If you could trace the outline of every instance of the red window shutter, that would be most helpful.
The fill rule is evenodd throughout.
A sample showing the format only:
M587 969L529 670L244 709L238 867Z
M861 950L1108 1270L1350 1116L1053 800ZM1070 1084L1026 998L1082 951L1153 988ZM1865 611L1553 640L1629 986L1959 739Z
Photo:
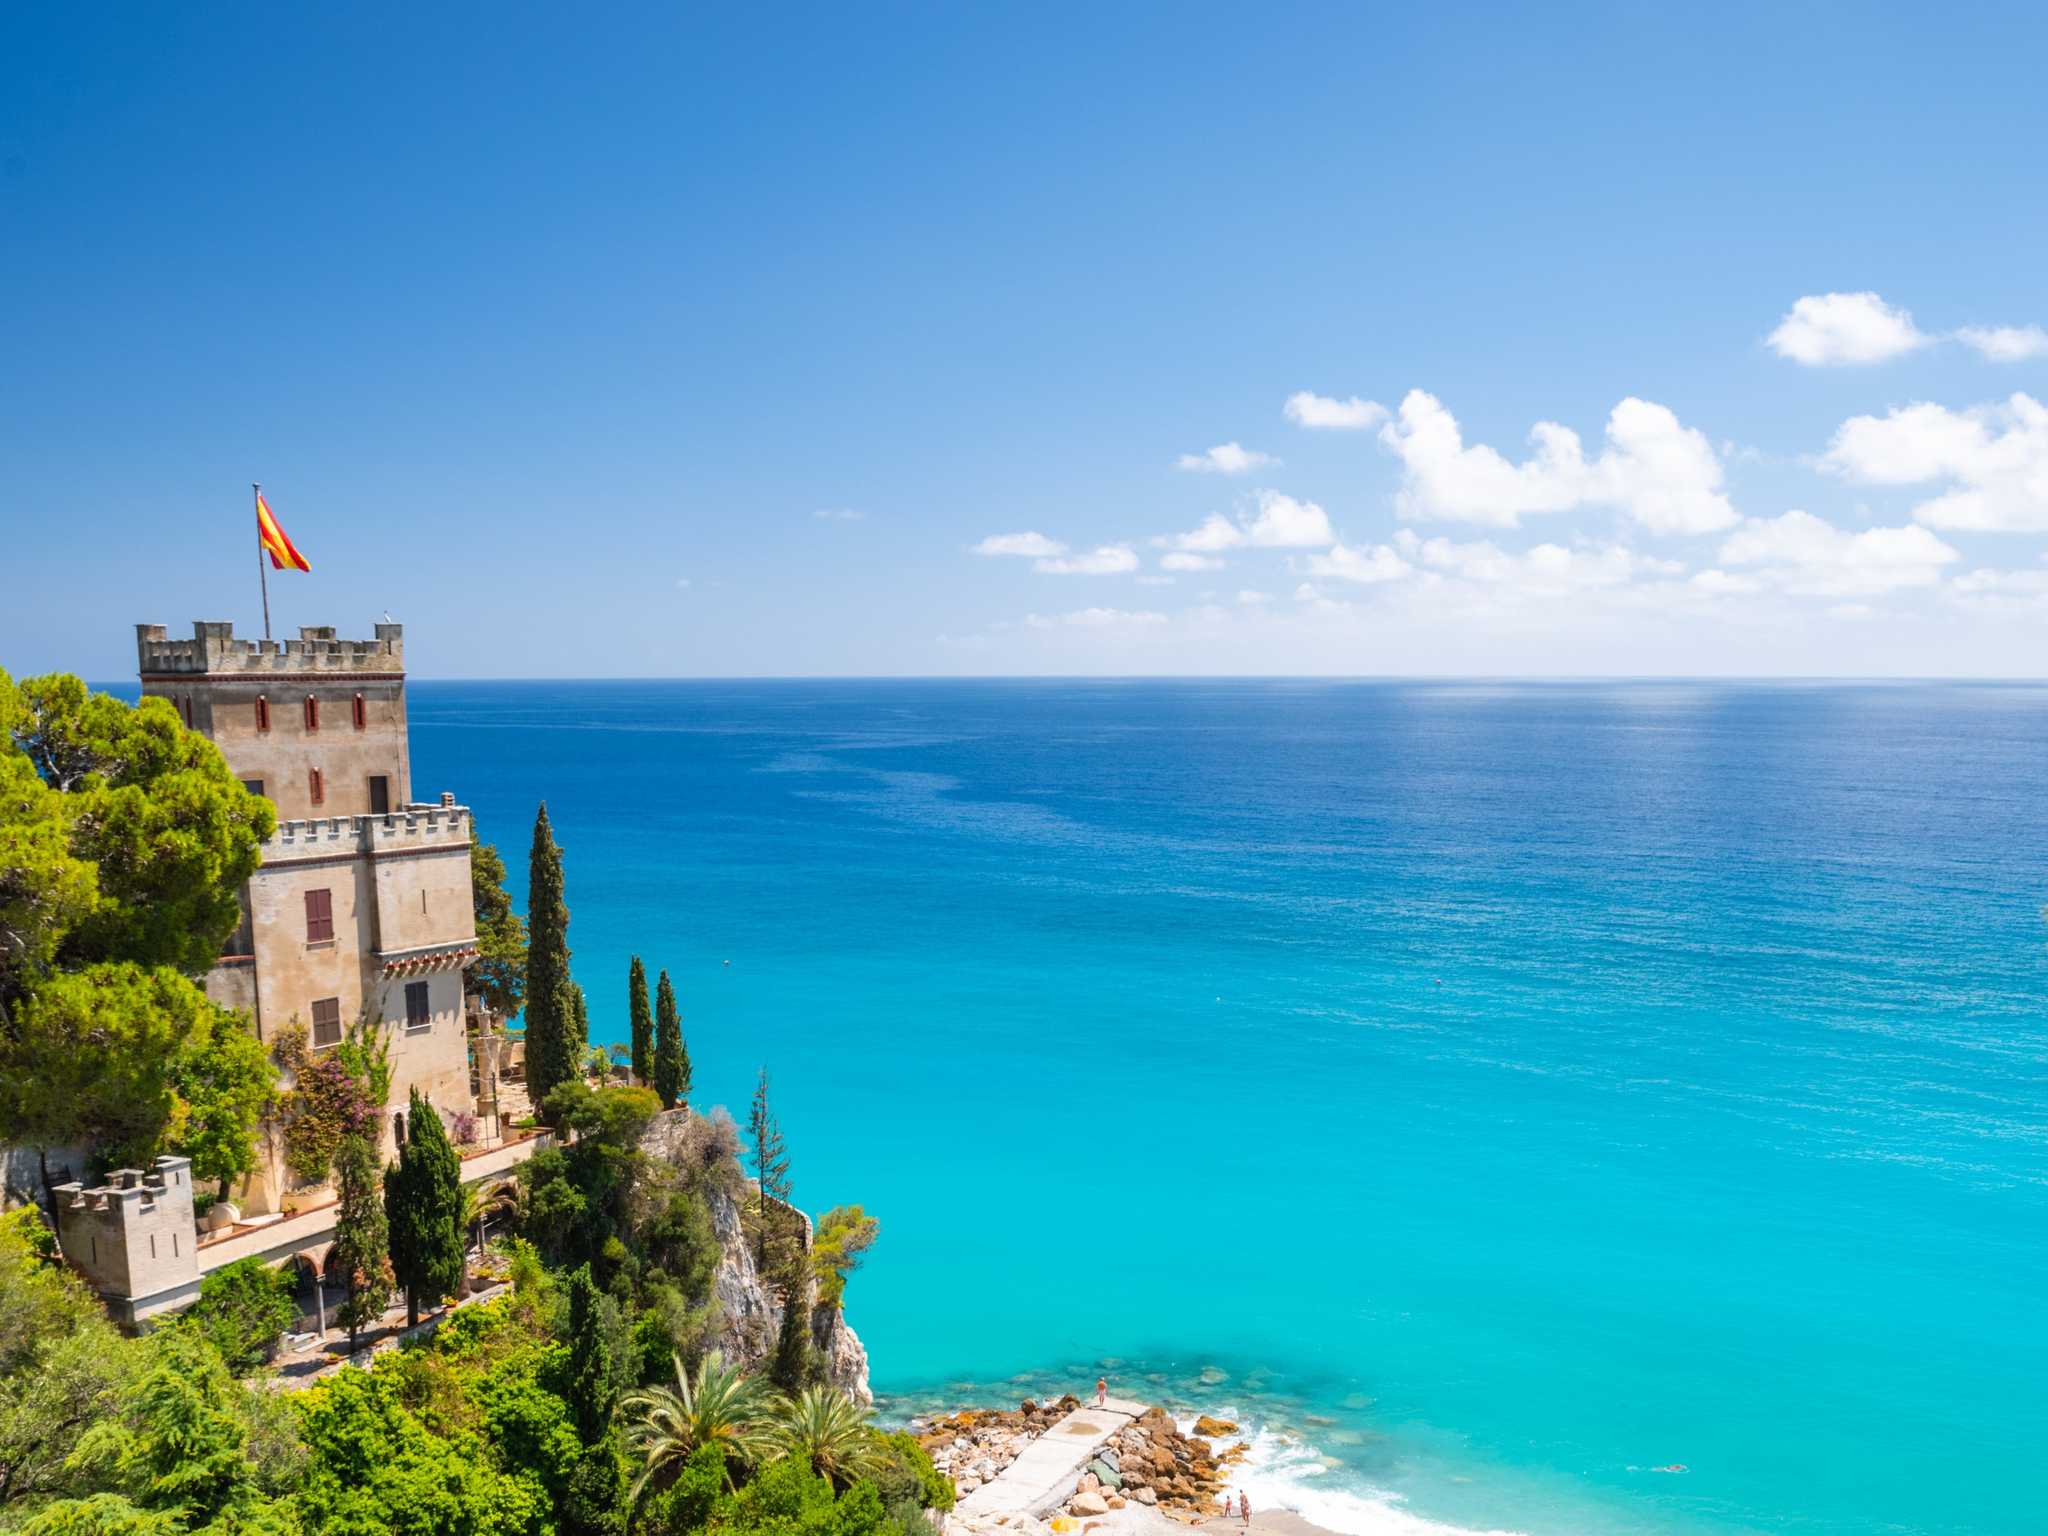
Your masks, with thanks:
M324 777L321 770L317 768L309 769L309 788L311 804L320 805L324 803Z
M333 940L334 934L330 889L323 888L304 892L306 918L306 940L309 944Z
M353 697L352 705L353 723L355 729L362 730L366 728L367 722L367 713L364 695L358 691Z
M317 731L319 727L319 708L317 699L309 694L304 701L304 720L305 728L309 731Z
M267 732L270 728L270 712L267 697L259 695L255 701L255 711L256 729L260 732Z

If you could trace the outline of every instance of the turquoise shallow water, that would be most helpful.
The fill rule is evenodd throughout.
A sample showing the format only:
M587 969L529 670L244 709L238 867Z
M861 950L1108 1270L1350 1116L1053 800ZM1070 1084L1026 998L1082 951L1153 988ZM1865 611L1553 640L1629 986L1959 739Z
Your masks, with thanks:
M2037 687L915 682L414 684L416 785L457 791L522 876L533 805L545 795L567 853L572 945L600 1040L623 1039L628 953L675 973L702 1099L743 1106L757 1065L770 1066L802 1203L865 1202L884 1234L849 1298L882 1390L906 1396L1081 1386L1107 1359L1118 1386L1236 1410L1265 1431L1249 1481L1352 1531L1930 1533L2040 1531L2048 1508L2037 1466L2048 1423L2048 1057L2041 902L2048 899L2048 691Z

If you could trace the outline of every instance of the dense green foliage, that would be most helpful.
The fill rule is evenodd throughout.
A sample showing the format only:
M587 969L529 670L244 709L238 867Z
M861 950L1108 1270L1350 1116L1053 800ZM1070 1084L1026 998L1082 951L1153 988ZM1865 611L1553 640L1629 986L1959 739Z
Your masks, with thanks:
M629 974L630 1067L635 1085L650 1086L653 1068L653 1017L650 1009L645 968L640 957L636 954L631 958Z
M388 1221L378 1185L378 1157L376 1143L368 1132L345 1136L335 1159L337 1206L335 1237L328 1264L341 1274L348 1292L335 1320L349 1330L352 1349L357 1344L361 1328L377 1320L388 1303L394 1282L389 1253Z
M685 1101L691 1086L690 1062L682 1040L680 1014L669 973L665 969L660 972L657 990L654 1025L653 1087L666 1108L673 1108Z
M528 939L525 987L525 1069L529 1092L545 1119L550 1113L551 1096L557 1088L580 1077L588 1025L580 991L571 978L567 931L570 917L566 906L562 858L543 802L536 816L529 864Z
M879 1221L866 1215L860 1204L832 1208L817 1220L811 1252L813 1274L818 1286L817 1297L820 1306L842 1306L847 1278L859 1265L879 1234Z
M422 1303L431 1305L459 1290L465 1271L464 1219L465 1204L460 1185L460 1162L434 1106L415 1087L410 1096L404 1143L383 1176L389 1252L394 1277L407 1294L408 1324L417 1324Z
M253 1255L211 1272L202 1277L199 1301L183 1315L187 1324L201 1331L233 1373L244 1374L267 1361L279 1336L296 1321L299 1312L294 1299L294 1276L291 1268L270 1268Z
M616 1382L592 1362L612 1346L611 1303L580 1270L564 1283L529 1263L512 1295L449 1314L431 1337L291 1393L233 1379L208 1327L180 1323L135 1340L120 1337L75 1279L51 1261L47 1237L32 1209L0 1217L0 1529L40 1536L638 1536L928 1536L924 1510L950 1508L954 1491L909 1436L876 1432L844 1397L819 1389L790 1401L710 1355L692 1371L664 1362L673 1385L617 1397Z
M207 1001L192 979L208 969L241 919L238 889L257 865L275 816L268 802L244 789L213 745L184 727L168 701L147 698L132 707L62 674L16 682L0 671L0 1139L40 1147L86 1143L102 1162L145 1162L164 1151L186 1151L200 1177L226 1182L248 1169L255 1127L268 1106L269 1064L233 1037L247 1025Z
M465 993L479 997L490 1012L502 1020L519 1012L524 997L527 963L527 928L514 909L505 887L506 867L495 846L479 841L473 818L471 825L471 865L473 906L479 958L465 971Z

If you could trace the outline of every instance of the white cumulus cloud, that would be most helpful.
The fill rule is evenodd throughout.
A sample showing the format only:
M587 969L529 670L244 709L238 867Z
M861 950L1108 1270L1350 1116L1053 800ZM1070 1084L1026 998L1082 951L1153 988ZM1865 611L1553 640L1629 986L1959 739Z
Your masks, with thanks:
M1196 529L1173 537L1170 541L1177 551L1210 554L1238 548L1325 548L1337 541L1325 510L1319 505L1270 490L1258 491L1252 516L1235 521L1220 514L1212 514ZM1199 568L1177 565L1177 569Z
M1461 521L1502 528L1516 527L1524 515L1561 511L1587 505L1611 505L1652 532L1685 534L1717 531L1733 525L1739 517L1722 490L1722 465L1704 434L1682 425L1668 407L1631 397L1620 401L1609 415L1606 450L1589 462L1577 434L1555 422L1539 422L1529 434L1535 454L1517 465L1486 444L1465 445L1458 422L1438 399L1419 389L1405 395L1397 419L1381 427L1380 441L1401 459L1406 474L1396 505L1408 519Z
M1035 559L1033 569L1039 573L1059 575L1109 575L1127 573L1139 569L1139 557L1129 545L1102 545L1089 552Z
M1185 551L1169 552L1161 558L1160 564L1164 570L1178 572L1195 572L1222 569L1226 563L1221 559L1210 555Z
M2048 531L2048 406L2021 392L2004 401L1958 411L1927 402L1893 409L1885 417L1857 416L1841 425L1821 461L1824 467L1852 480L1884 486L1944 482L1949 489L1914 508L1915 519L1931 527L1964 531Z
M1878 294L1866 291L1800 297L1765 340L1781 356L1808 366L1868 364L1884 361L1927 345L1933 339L1916 328L1909 311L1886 304Z
M1960 553L1921 526L1882 527L1850 532L1802 510L1791 510L1774 519L1749 518L1725 540L1718 555L1722 564L1754 568L1770 582L1797 596L1872 596L1907 588L1932 586L1939 581L1943 567L1960 559Z
M1043 559L1063 555L1068 548L1065 544L1034 531L987 536L974 547L974 553L984 556L1007 556Z
M1177 467L1184 471L1238 475L1259 467L1279 462L1266 453L1246 449L1234 441L1210 447L1200 454L1181 454L1177 460Z
M1283 409L1286 418L1303 427L1336 430L1365 430L1385 421L1388 411L1377 403L1354 396L1342 400L1318 395L1308 391L1299 391L1287 397Z

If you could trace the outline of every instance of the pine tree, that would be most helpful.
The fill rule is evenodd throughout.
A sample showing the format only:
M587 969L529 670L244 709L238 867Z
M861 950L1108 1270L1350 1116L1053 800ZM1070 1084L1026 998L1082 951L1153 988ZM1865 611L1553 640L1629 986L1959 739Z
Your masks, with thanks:
M527 963L525 993L525 1067L531 1100L543 1116L547 1115L546 1100L555 1087L580 1077L583 1040L576 1035L576 1001L566 934L570 917L565 902L561 851L554 840L544 801L537 814L530 853Z
M393 1165L384 1172L384 1203L392 1268L407 1297L408 1326L417 1325L422 1301L432 1304L460 1289L466 1259L459 1159L432 1104L415 1088L411 1093L407 1118L408 1133Z
M645 971L640 956L633 955L629 972L630 1066L636 1086L646 1087L652 1082L653 1060L653 1019L650 1011Z
M653 1085L665 1108L672 1108L686 1099L691 1086L690 1062L682 1040L679 1011L668 973L664 969L659 976L656 1001Z
M770 1200L787 1203L791 1194L790 1162L778 1122L770 1107L767 1070L764 1066L760 1071L749 1114L749 1131L759 1199L759 1219L757 1237L757 1268L765 1269L769 1234L774 1218L771 1214Z
M350 1351L355 1352L362 1326L381 1318L392 1288L385 1209L378 1193L378 1150L368 1134L347 1135L335 1156L337 1203L335 1239L329 1262L344 1274L348 1295L335 1320L349 1330Z
M567 1396L585 1445L596 1445L609 1432L620 1388L617 1370L612 1355L607 1302L594 1284L587 1264L572 1273L569 1284L569 1363L571 1375Z

